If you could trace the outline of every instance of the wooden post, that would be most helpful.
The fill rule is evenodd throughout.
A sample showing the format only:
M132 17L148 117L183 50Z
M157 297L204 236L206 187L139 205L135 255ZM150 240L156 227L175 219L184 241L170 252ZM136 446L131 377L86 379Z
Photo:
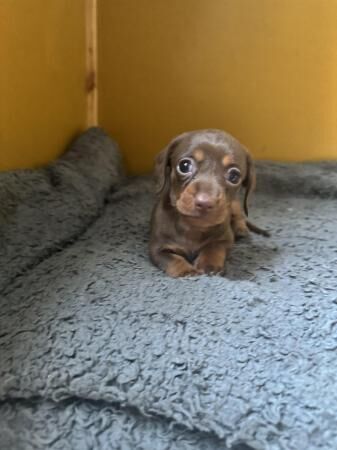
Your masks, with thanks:
M85 0L86 16L86 82L87 104L87 126L94 126L98 125L98 98L97 75L97 4L97 0Z

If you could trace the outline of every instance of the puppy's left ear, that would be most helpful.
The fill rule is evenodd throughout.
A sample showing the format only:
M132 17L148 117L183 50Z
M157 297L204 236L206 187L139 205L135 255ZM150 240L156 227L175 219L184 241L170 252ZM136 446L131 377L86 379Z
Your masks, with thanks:
M254 162L251 155L247 149L246 151L246 175L244 180L243 181L242 185L243 185L245 189L244 200L244 210L246 215L248 216L248 204L249 198L251 194L255 189L256 185L256 176Z

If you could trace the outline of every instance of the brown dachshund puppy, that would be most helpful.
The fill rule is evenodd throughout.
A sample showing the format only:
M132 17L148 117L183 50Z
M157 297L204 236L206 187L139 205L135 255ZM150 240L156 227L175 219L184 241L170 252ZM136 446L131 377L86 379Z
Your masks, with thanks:
M245 187L244 208L247 215L248 196L255 187L255 173L252 159L248 151L235 139L224 131L210 129L184 133L174 139L157 157L155 170L159 185L159 198L152 215L150 246L150 254L152 262L172 277L177 277L190 275L219 273L223 271L226 257L236 237L247 236L249 227L254 232L268 234L247 221L241 209L239 193L241 187Z

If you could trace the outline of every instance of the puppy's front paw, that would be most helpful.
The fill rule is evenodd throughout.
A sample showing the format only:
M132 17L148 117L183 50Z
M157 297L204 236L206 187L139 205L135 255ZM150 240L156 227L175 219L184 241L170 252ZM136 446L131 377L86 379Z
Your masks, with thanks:
M170 276L176 278L181 277L192 276L196 276L201 274L201 272L195 267L194 267L184 259L181 259L170 262L166 269L166 273Z
M215 275L224 273L225 269L225 267L223 266L219 266L208 264L203 266L199 265L198 268L198 273L200 273L210 275Z
M204 274L213 275L220 274L224 272L225 268L224 261L219 261L221 262L214 260L214 261L206 255L200 255L200 256L197 260L195 266L198 271Z

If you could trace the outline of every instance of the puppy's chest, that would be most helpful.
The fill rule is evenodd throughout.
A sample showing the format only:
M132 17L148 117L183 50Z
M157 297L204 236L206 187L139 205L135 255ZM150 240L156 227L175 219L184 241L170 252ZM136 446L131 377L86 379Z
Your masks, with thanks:
M214 233L203 232L198 230L190 229L179 229L174 237L175 243L182 251L185 255L193 259L200 251L203 247L213 241L218 239L222 237L222 232Z
M209 239L209 237L205 237L201 232L195 231L183 230L179 230L175 237L177 245L181 246L186 252L195 252L199 250Z

